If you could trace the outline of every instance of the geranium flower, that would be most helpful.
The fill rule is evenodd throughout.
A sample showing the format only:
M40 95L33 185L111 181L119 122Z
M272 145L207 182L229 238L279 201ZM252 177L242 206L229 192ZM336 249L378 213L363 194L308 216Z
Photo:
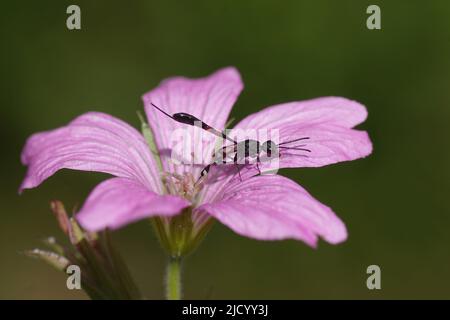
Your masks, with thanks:
M257 172L254 165L242 165L238 177L234 165L214 166L203 183L196 183L205 164L211 163L216 144L215 137L199 128L176 122L155 109L152 104L158 105L170 114L181 112L189 113L220 130L224 129L230 112L243 87L240 75L235 68L228 67L204 78L196 79L177 77L165 80L156 88L142 96L149 125L143 122L142 133L119 119L103 113L91 112L81 115L64 127L32 135L23 149L21 160L29 168L19 191L37 186L62 168L108 173L114 176L95 187L76 216L78 223L89 232L118 228L145 218L152 218L161 242L175 260L191 251L203 237L214 219L219 221L240 235L262 240L298 239L315 248L319 237L332 244L340 243L348 237L345 226L332 210L314 198L296 182L280 175L258 175L259 171L265 172L264 162ZM372 145L367 133L353 128L366 119L367 111L360 103L339 97L323 97L318 99L286 103L269 107L244 118L233 129L278 129L280 142L307 136L308 156L301 156L296 150L284 149L280 151L279 167L318 167L365 157L371 153ZM180 129L192 138L186 145L193 151L187 155L201 160L201 164L174 163L173 134ZM179 297L179 264L169 264L168 275L168 297ZM182 160L186 155L177 155ZM202 139L207 135L212 139Z
M257 175L243 180L231 178L208 184L197 190L194 185L203 166L177 165L170 162L171 136L175 129L187 127L166 117L153 108L150 103L163 106L168 113L185 112L193 115L218 129L224 128L231 109L243 87L240 75L234 67L222 69L207 77L199 79L176 77L165 80L156 88L143 96L146 114L160 155L163 175L158 167L159 161L151 151L142 134L126 123L112 116L97 112L83 114L64 127L32 135L28 140L23 150L21 160L29 168L20 190L36 187L53 174L62 168L109 173L115 177L98 184L75 217L83 227L91 232L107 228L115 229L144 218L155 217L172 217L180 214L185 209L190 209L194 232L198 232L212 216L240 235L263 240L297 239L315 247L319 236L333 244L345 241L347 234L345 226L332 210L315 199L303 188L295 182L280 175ZM286 103L269 107L247 117L237 124L234 128L279 129L280 139L307 136L310 152L307 157L298 156L295 152L288 152L280 156L280 167L318 167L338 162L353 160L369 155L373 149L367 133L352 128L366 119L367 113L365 107L357 102L339 97L324 97L312 100ZM211 156L215 143L203 142L203 154ZM192 131L202 129L190 127Z

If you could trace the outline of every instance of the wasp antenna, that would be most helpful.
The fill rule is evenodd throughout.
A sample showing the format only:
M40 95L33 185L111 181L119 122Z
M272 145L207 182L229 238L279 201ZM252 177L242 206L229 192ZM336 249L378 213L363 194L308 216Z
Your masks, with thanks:
M298 157L309 158L309 156L304 154L289 154L281 153L280 151L280 158L285 156L286 155Z
M310 139L310 137L304 137L300 138L288 141L283 142L278 145L282 145L290 143L299 141L304 140Z
M302 145L290 146L278 146L281 148L293 148L296 147L294 148L303 147L307 145L308 144L300 144Z
M288 150L298 150L302 151L311 152L311 150L303 148L295 147L288 147L280 146L279 148L285 149Z

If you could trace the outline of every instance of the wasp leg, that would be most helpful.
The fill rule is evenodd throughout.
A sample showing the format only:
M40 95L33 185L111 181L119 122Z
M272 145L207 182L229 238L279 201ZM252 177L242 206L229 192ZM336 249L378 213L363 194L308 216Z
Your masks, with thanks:
M197 180L194 185L196 185L209 173L211 166L215 164L216 163L210 163L212 164L208 164L205 168L203 168L200 174L200 176Z
M240 177L240 182L242 182L243 181L241 176L240 169L238 162L238 154L236 153L233 159L233 161L238 171L239 179Z
M261 162L259 155L258 155L256 159L256 165L259 175L260 175L262 174L260 169L259 165Z
M238 164L236 164L236 167L238 171L239 179L240 177L240 182L243 182L240 171L241 170Z

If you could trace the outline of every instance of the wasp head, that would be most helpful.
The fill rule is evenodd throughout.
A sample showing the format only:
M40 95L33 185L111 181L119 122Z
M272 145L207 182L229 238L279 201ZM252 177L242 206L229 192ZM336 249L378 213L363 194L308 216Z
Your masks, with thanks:
M266 140L261 146L262 151L264 151L270 159L272 156L277 157L279 153L278 145L273 141L271 140Z

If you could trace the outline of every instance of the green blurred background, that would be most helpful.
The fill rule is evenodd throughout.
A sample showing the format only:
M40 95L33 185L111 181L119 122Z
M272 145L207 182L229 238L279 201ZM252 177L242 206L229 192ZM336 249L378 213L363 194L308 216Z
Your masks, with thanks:
M204 76L223 66L234 65L240 70L246 85L232 113L232 117L239 119L266 106L282 102L329 95L345 96L360 101L368 107L369 119L360 127L369 131L374 144L374 153L367 159L322 168L284 170L280 173L297 180L316 197L334 209L349 228L349 240L335 247L321 241L317 251L295 241L261 242L241 237L217 223L199 249L186 260L184 273L185 297L194 299L249 298L299 299L320 298L361 299L398 298L450 298L450 206L449 202L450 64L450 3L446 1L244 1L121 1L72 1L10 1L2 3L0 27L1 37L1 134L2 138L0 208L0 298L62 299L87 298L82 292L66 290L65 276L41 262L22 256L21 251L39 246L46 236L63 237L49 209L50 199L62 199L69 208L81 205L92 188L108 175L63 170L36 189L17 195L17 189L26 171L18 159L25 140L32 133L61 126L80 114L92 110L107 112L138 126L136 111L142 108L140 96L168 76L179 75L194 77ZM148 298L163 298L162 280L166 259L147 222L139 222L114 233L114 239L127 259L134 276ZM74 2L82 8L82 31L69 31L66 27L66 7ZM366 288L366 267L372 264L380 265L382 272L382 289L371 291ZM370 3L381 6L382 30L368 30L366 8Z

